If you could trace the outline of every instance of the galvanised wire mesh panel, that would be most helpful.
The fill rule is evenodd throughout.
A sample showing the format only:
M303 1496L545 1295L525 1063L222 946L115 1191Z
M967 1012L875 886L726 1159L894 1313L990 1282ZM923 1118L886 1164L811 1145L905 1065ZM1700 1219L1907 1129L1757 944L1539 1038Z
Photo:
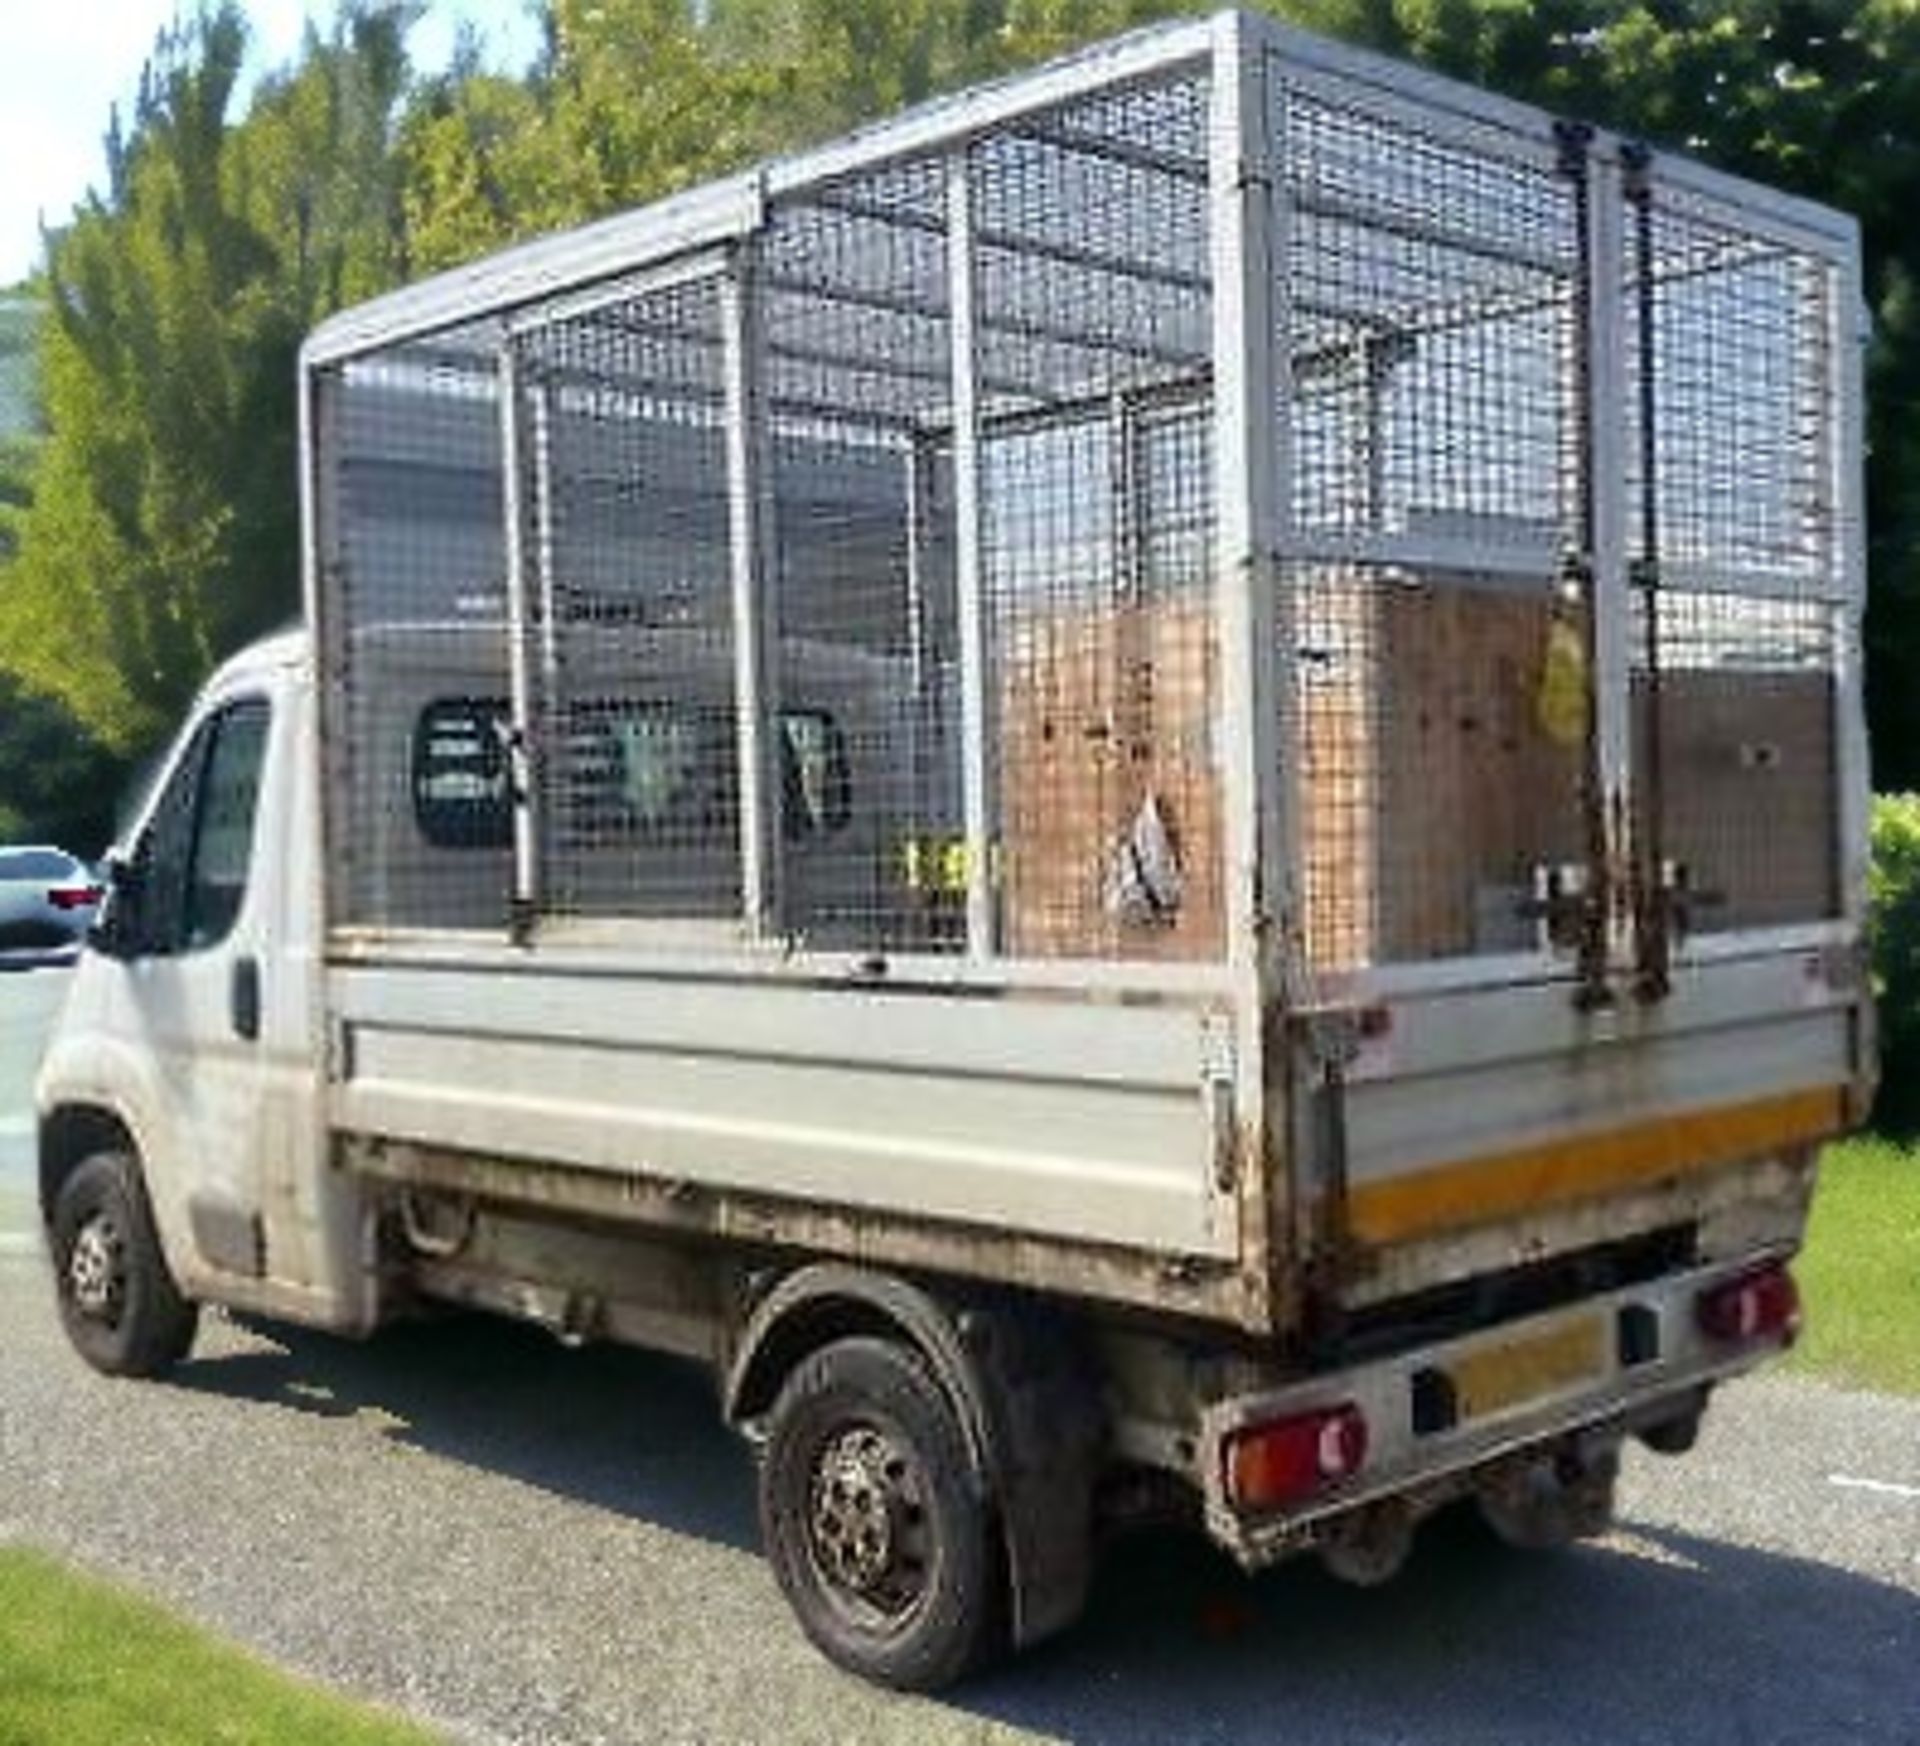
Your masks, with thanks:
M1281 59L1269 63L1282 263L1280 356L1287 380L1289 545L1300 557L1285 568L1293 668L1308 958L1320 970L1534 949L1542 940L1531 914L1541 893L1581 851L1582 758L1588 703L1582 616L1588 601L1564 570L1580 517L1580 226L1572 187L1544 146L1457 125L1445 137L1357 86L1295 79Z
M1635 618L1635 645L1657 649L1657 668L1637 659L1633 676L1635 783L1643 805L1659 808L1658 856L1676 935L1764 927L1826 918L1838 913L1841 896L1835 854L1838 775L1836 733L1836 644L1832 611L1820 602L1664 589L1641 598Z
M1212 315L1208 207L1208 79L1198 74L1096 95L986 137L972 149L972 170L982 325L981 371L990 412L1021 403L1068 402L1103 393L1203 380L1210 364Z
M775 210L760 261L771 430L775 631L768 672L779 704L774 745L780 794L781 929L802 945L879 952L965 949L960 686L948 432L953 375L945 163L927 158L886 167Z
M951 544L941 531L941 477L930 446L885 429L782 418L774 427L777 638L771 679L779 705L775 746L779 791L783 930L807 945L879 952L958 950L964 946L963 877L954 875L955 847L961 842L959 686Z
M725 423L727 417L720 284L704 279L651 290L531 328L519 338L525 521L539 699L530 725L541 828L539 902L551 914L729 918L741 912L740 796Z
M1012 955L1199 956L1220 950L1217 641L1211 550L1214 488L1205 398L1211 362L1206 79L1187 72L1029 114L946 151L839 178L776 203L762 253L769 395L775 421L780 705L843 744L849 809L823 830L816 807L783 817L784 925L807 942L939 950L963 947L962 682L954 560L953 300L956 271L970 274L978 349L967 364L977 383L990 868L1000 949ZM956 165L963 164L972 257L959 263L953 245Z
M1838 913L1841 899L1834 850L1838 804L1836 619L1848 585L1840 565L1834 483L1837 378L1832 354L1834 267L1816 255L1751 232L1736 215L1661 186L1656 168L1628 209L1628 491L1637 601L1632 649L1635 781L1646 875L1665 891L1674 933L1723 931L1825 919Z
M1628 489L1636 557L1653 556L1670 577L1699 575L1719 587L1807 598L1840 598L1833 482L1832 266L1818 257L1743 229L1738 217L1661 188L1655 166L1644 235L1635 212L1628 213L1629 328ZM1642 377L1652 372L1652 456L1657 550L1648 553L1641 504L1648 458L1642 419ZM1646 327L1638 319L1642 275L1651 294Z
M1342 967L1535 950L1544 940L1534 909L1583 851L1580 815L1566 798L1579 789L1581 751L1576 733L1543 730L1542 666L1564 628L1554 596L1540 589L1427 583L1397 569L1305 561L1285 567L1281 584L1293 590L1308 953L1318 967Z
M506 920L511 883L506 597L495 327L483 324L379 351L325 373L315 386L325 482L317 503L327 636L333 645L333 731L327 736L329 823L334 920L360 926L500 927Z
M1208 957L1223 949L1218 621L1211 540L1215 510L1209 397L1177 403L1092 411L1073 423L1047 421L997 432L986 447L985 579L992 658L989 701L998 773L1001 923L1006 950L1024 956Z
M1576 338L1572 292L1580 264L1572 187L1551 165L1462 138L1441 140L1400 116L1374 112L1359 93L1351 99L1290 84L1278 62L1273 137L1286 213L1286 351L1294 386L1291 518L1301 533L1392 534L1433 541L1453 536L1516 551L1550 569L1578 487L1571 374Z
M1000 944L1010 955L1209 959L1223 951L1219 632L1212 536L1216 517L1210 382L1212 332L1206 78L1192 75L1078 102L976 145L970 162L979 254L983 389L990 412L982 446L983 574ZM1009 382L1033 391L1026 407L1009 403Z
M983 585L988 605L993 674L989 692L1000 771L997 814L1003 943L1015 955L1073 954L1097 929L1103 937L1102 868L1109 822L1120 823L1122 765L1118 720L1120 672L1114 440L1108 419L1092 412L1071 424L1052 420L999 432L983 452Z
M839 426L861 422L909 434L947 421L953 369L950 347L945 166L939 158L923 158L885 167L777 205L760 249L769 392L781 419L820 416Z

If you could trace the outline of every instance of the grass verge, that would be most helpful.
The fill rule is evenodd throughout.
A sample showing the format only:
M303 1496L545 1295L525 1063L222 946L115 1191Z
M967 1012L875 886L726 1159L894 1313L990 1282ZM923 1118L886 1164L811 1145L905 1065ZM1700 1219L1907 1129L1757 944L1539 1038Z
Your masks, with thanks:
M1805 1249L1795 1269L1806 1304L1806 1329L1791 1361L1798 1367L1851 1386L1920 1394L1920 1153L1870 1136L1829 1147L1823 1160Z
M181 1741L343 1746L425 1746L435 1737L409 1724L302 1683L170 1615L165 1609L73 1571L34 1551L0 1545L0 1743L9 1746L120 1746Z

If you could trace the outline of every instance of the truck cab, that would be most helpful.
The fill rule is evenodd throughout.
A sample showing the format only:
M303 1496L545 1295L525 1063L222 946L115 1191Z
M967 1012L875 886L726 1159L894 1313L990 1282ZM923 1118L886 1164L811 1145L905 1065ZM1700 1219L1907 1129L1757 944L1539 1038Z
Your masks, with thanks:
M39 1077L41 1199L50 1224L70 1173L103 1153L134 1160L154 1230L179 1293L328 1325L363 1328L372 1312L358 1257L353 1188L322 1169L321 1055L316 976L318 885L311 672L305 635L291 631L244 650L213 675L172 745L111 864L113 886L106 912L80 962ZM79 1249L97 1273L102 1245ZM107 1283L106 1310L125 1287Z

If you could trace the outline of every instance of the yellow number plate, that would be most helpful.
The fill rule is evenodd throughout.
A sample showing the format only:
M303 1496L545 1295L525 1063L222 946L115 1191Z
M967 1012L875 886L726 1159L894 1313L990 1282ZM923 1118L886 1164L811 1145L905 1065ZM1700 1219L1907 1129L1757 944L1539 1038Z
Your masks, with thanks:
M1600 1376L1605 1354L1605 1325L1601 1316L1585 1315L1524 1338L1489 1347L1453 1361L1447 1368L1455 1389L1460 1419L1478 1418Z

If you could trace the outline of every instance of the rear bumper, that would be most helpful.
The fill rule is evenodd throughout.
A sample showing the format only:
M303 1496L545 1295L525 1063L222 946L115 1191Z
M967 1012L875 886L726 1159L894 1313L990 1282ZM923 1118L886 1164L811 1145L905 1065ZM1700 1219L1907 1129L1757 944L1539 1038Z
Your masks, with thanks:
M1608 1442L1697 1410L1709 1388L1782 1350L1779 1337L1734 1344L1711 1339L1699 1326L1695 1309L1701 1294L1785 1253L1776 1250L1686 1271L1384 1359L1318 1375L1306 1383L1217 1401L1204 1412L1196 1456L1209 1534L1247 1568L1263 1567L1310 1545L1336 1519L1366 1506L1399 1499L1419 1515L1472 1487L1478 1473L1528 1449L1578 1440ZM1357 1405L1368 1423L1368 1458L1353 1478L1288 1511L1253 1516L1236 1509L1224 1480L1228 1439L1241 1428L1347 1403ZM1578 1376L1563 1381L1571 1351Z

